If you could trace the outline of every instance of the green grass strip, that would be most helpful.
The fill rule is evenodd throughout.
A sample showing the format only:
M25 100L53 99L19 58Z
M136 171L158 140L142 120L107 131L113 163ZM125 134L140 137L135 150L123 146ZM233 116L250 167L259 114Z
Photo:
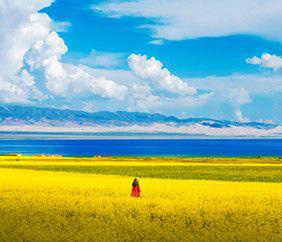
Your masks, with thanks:
M273 182L278 183L282 182L282 166L207 166L136 166L94 166L62 165L64 166L56 165L0 165L0 168L27 169L36 170L41 170L59 172L71 172L89 174L123 175L125 176L158 178L167 179L182 179L205 180L236 181L243 182Z

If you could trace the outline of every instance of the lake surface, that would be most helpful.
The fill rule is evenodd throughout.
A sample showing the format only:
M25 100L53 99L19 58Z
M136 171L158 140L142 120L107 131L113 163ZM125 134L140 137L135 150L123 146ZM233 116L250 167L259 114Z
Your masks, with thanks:
M0 142L0 153L20 153L26 155L36 155L40 154L51 155L74 156L161 156L203 156L208 157L212 156L229 157L267 156L282 156L282 140L278 139L111 139L105 140L101 139L73 140L65 140L61 139L53 140L27 139L12 140L2 139Z

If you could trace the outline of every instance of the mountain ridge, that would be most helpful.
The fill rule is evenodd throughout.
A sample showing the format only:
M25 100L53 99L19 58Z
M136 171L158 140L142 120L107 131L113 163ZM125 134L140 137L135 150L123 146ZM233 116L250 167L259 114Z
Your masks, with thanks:
M201 124L199 125L215 128L227 128L232 126L243 127L251 127L259 129L273 129L279 125L256 122L248 122L244 123L226 120L220 120L208 118L189 118L181 119L174 116L168 116L157 113L134 112L118 111L114 112L106 111L100 111L92 113L83 111L78 111L67 109L61 110L61 109L41 107L25 106L6 104L2 104L0 107L0 125L38 125L38 124L50 126L64 126L66 123L75 125L86 126L94 126L98 125L111 126L109 125L117 126L144 125L144 126L156 123L165 124L184 125Z

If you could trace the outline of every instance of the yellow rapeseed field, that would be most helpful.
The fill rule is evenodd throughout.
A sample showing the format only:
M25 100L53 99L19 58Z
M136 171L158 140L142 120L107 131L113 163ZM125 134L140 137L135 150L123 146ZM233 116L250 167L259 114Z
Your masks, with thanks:
M144 178L139 179L142 192L142 198L130 198L130 190L133 177L112 175L85 174L68 172L59 172L10 168L0 168L0 242L7 242L26 241L30 242L61 241L172 241L216 241L221 242L228 241L262 241L282 241L282 183L237 182L221 181Z

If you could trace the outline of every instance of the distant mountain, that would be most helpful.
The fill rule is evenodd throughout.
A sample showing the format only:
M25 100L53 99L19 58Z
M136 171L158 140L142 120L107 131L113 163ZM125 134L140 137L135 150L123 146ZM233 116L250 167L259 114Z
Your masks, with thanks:
M194 118L180 119L173 116L167 116L160 114L154 114L138 112L129 112L121 111L113 112L103 111L92 113L80 111L67 110L63 110L51 108L44 108L27 106L7 105L0 105L0 125L4 126L15 125L27 125L56 126L61 127L67 124L69 125L90 126L126 126L139 125L146 126L154 124L165 124L177 126L200 125L205 127L218 128L216 129L232 127L249 127L266 130L272 129L277 127L278 125L254 122L249 122L245 123L223 120L224 121L206 118Z

